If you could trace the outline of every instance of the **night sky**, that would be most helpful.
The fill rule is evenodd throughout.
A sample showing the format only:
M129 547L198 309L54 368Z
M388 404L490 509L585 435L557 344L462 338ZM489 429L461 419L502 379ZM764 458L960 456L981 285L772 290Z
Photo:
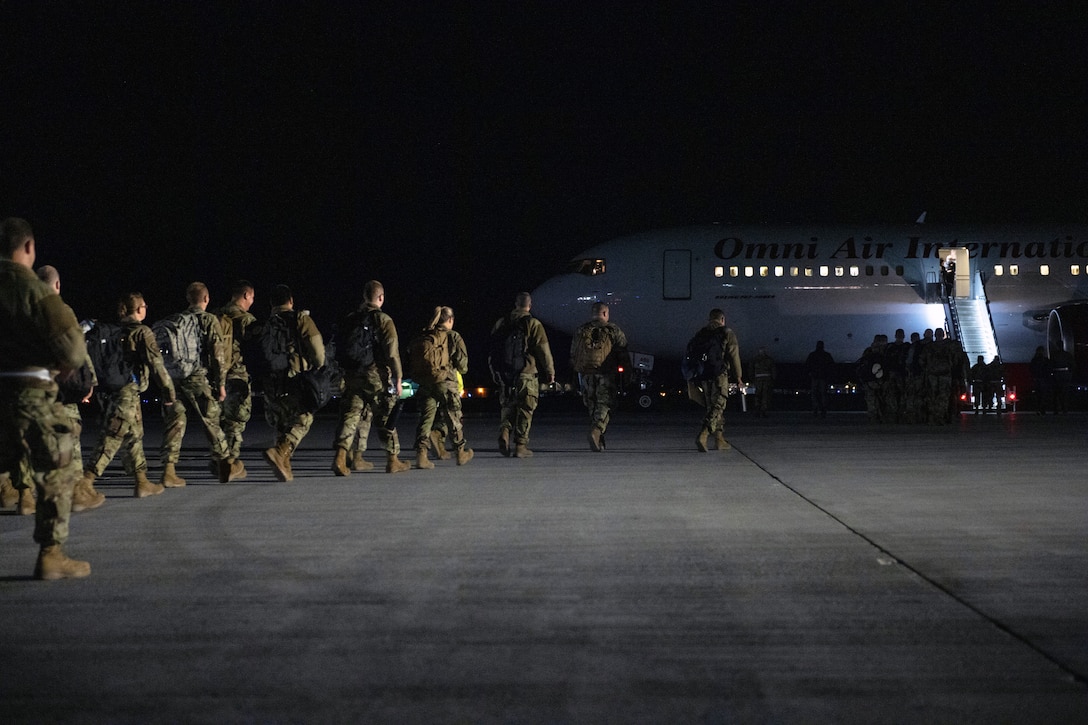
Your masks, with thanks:
M41 262L61 269L65 297L81 317L112 317L115 298L134 288L148 296L152 319L184 307L184 288L192 279L206 281L219 305L232 278L254 281L262 317L271 285L286 282L327 334L338 316L357 303L365 279L385 281L390 312L404 332L420 327L435 304L452 304L480 368L482 336L520 289L531 289L583 248L629 232L707 222L909 222L927 210L930 222L1086 222L1088 67L1084 52L1088 27L1077 4L1028 6L1014 14L964 9L835 10L835 4L743 4L537 3L208 2L0 3L3 133L0 143L0 214L26 217L35 227Z

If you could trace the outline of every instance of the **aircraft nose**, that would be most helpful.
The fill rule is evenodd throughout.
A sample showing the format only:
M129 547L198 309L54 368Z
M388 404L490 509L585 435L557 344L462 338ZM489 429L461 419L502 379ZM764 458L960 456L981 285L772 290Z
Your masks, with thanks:
M532 291L532 312L535 317L548 324L560 329L567 329L578 314L577 304L579 292L572 286L571 279L572 275L561 275L547 280Z

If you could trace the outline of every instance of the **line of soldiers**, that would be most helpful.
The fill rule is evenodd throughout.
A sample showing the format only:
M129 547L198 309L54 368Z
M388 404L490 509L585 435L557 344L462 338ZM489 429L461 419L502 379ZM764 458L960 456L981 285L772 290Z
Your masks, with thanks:
M886 335L878 334L857 362L857 373L863 389L869 421L875 423L920 423L938 425L950 423L957 413L959 395L967 390L968 360L960 342L946 335L942 328L927 330L922 334L912 333L908 343L903 329L896 330L894 340L890 343Z

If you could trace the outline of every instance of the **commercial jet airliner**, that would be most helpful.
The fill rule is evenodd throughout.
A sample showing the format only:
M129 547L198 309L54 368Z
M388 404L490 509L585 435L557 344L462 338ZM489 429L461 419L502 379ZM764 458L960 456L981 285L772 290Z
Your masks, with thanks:
M532 292L534 316L568 334L590 318L590 305L598 300L610 303L611 319L626 332L631 350L672 361L680 360L689 337L704 323L711 308L723 308L747 359L762 345L779 363L802 363L819 339L839 362L857 360L876 334L892 336L898 327L909 333L941 327L962 342L972 364L980 353L988 363L997 354L1007 363L1027 363L1039 347L1072 351L1081 371L1088 371L1088 227L981 227L914 225L878 227L814 226L709 226L652 231L592 246L570 262L565 272L546 281Z

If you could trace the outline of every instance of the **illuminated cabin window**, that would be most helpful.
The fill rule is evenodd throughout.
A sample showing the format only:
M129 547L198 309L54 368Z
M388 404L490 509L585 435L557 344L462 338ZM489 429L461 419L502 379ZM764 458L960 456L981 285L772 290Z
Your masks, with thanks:
M737 277L741 274L738 266L731 266L729 273L731 277Z
M854 277L858 277L860 274L860 268L857 266L850 266L850 276Z
M1015 264L1011 264L1009 267L1009 273L1011 276L1015 276L1019 274L1019 266Z
M761 266L759 269L759 277L765 277L769 276L770 272L769 267L765 266Z
M1004 270L1003 265L997 264L994 268L994 276L1001 276L1004 274Z
M834 270L835 277L840 277L844 276L845 272L845 268L841 266L836 266Z
M819 269L819 275L825 277L829 275L829 267L827 266L821 266Z
M719 278L724 276L724 267L720 266L714 266L714 276Z
M812 277L813 275L813 270L812 268L808 268L806 267L804 271L804 276L807 277Z
M776 277L780 277L784 276L784 268L781 266L776 266L774 269L774 274Z
M1049 276L1050 272L1050 266L1045 264L1040 266L1040 275L1045 276Z
M755 272L753 266L746 266L744 269L744 276L749 278L754 276Z
M1071 275L1078 276L1081 274L1081 269L1080 265L1071 265L1070 270Z
M795 266L794 266L790 268L790 276L792 277L796 277L800 275L800 268Z
M575 260L568 265L567 272L569 273L580 274L588 276L597 276L605 273L606 269L606 261L601 257L596 259L583 259Z

